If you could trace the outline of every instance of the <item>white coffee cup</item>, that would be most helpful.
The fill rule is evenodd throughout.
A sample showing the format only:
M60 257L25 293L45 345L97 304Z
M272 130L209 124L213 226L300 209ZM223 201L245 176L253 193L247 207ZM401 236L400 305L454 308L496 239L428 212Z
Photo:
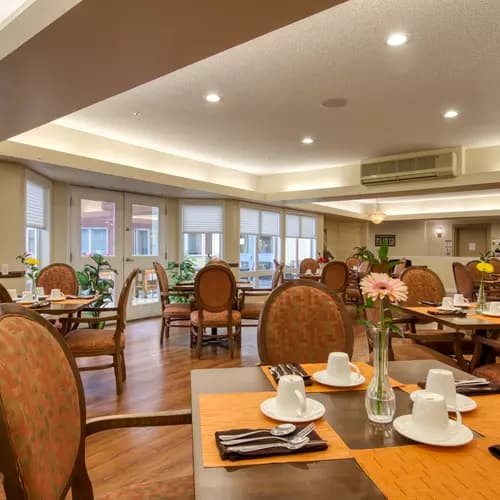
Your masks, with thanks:
M29 291L23 291L22 294L22 301L33 301L33 293Z
M428 372L426 382L425 391L442 395L445 399L447 407L456 408L456 387L453 374L450 370L442 369L430 369Z
M453 308L453 299L450 297L443 297L441 306L442 308L451 309Z
M304 416L306 413L306 401L305 388L303 378L297 375L285 375L280 377L277 390L276 403L280 416L291 417Z
M10 296L13 301L17 300L18 296L17 294L17 290L15 289L9 289L7 290Z
M36 287L35 289L35 293L37 297L44 296L45 294L44 288L42 287Z
M462 422L460 413L456 411L456 425L450 424L448 413L444 397L440 394L422 391L417 396L413 406L412 415L412 420L415 432L423 439L429 439L435 441L443 441L448 439L457 431Z
M453 297L453 305L456 306L462 306L468 304L468 300L462 295L464 294L454 294Z
M52 289L51 292L51 298L58 299L56 298L61 298L63 295L60 289Z
M1 274L4 275L8 275L9 273L9 264L2 264L1 267Z
M359 368L354 364L349 362L349 357L347 353L341 352L331 352L328 357L327 370L328 375L335 382L341 384L349 384L351 381L351 377L352 369L356 372L359 378L360 373Z
M496 314L500 314L500 302L496 302L494 301L488 303L488 311L491 313Z
M306 268L305 274L307 275L311 275L313 274L311 269L309 267L307 270Z

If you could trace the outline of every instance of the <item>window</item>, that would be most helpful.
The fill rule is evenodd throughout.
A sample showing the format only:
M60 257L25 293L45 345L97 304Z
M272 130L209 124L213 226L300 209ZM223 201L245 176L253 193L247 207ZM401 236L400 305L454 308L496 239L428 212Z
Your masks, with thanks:
M158 256L159 228L159 207L143 205L132 204L132 225L134 241L134 245L133 256Z
M222 258L223 209L222 205L213 205L201 204L182 204L182 211L183 253L184 257L191 257L195 262L197 268L203 267L208 261L212 257Z
M316 222L315 217L286 213L286 226L285 261L288 272L298 272L299 266L301 261L306 258L316 258Z
M95 253L98 253L104 256L115 256L114 232L115 222L115 204L111 202L95 200L81 199L80 222L81 241L80 256L88 256Z
M107 228L101 228L93 227L91 228L81 227L81 243L82 255L91 255L97 253L102 255L106 255L109 237Z
M274 268L274 259L279 260L280 252L280 216L279 212L266 211L247 208L240 208L240 272L242 276L251 277L254 282L260 287L270 287Z
M43 265L49 262L48 247L48 187L33 181L27 179L26 186L26 251L31 253L34 257L40 260Z

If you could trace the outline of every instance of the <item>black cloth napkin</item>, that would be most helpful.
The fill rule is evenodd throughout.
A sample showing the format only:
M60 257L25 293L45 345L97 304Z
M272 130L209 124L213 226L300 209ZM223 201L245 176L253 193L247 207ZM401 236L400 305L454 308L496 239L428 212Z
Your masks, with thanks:
M296 363L284 363L269 367L269 371L274 380L278 384L280 377L284 375L288 375L292 374L300 376L303 378L305 386L311 386L313 382L311 375L306 372L300 364Z
M466 396L481 395L496 394L500 393L500 383L492 383L485 385L465 385L456 387L457 394L468 395ZM420 381L416 384L423 389L425 389L425 382Z
M432 315L439 316L449 316L462 317L466 317L467 315L465 311L459 310L442 311L440 310L436 311L432 310L428 310L427 313Z
M220 455L223 460L227 460L236 461L251 458L257 458L269 456L294 454L325 450L328 446L327 442L322 440L316 431L312 431L308 436L311 442L296 450L291 450L280 446L271 448L267 448L259 451L237 453L227 451L232 446L227 446L219 439L219 435L224 435L239 434L258 429L234 429L215 432L216 444ZM265 444L270 444L274 442L270 439L266 439L261 441L254 441L242 444L237 446ZM270 433L263 431L262 433L249 436L249 438L264 437L268 437ZM297 425L297 430L292 434L285 437L290 438L308 424ZM281 443L282 441L276 439L275 443Z

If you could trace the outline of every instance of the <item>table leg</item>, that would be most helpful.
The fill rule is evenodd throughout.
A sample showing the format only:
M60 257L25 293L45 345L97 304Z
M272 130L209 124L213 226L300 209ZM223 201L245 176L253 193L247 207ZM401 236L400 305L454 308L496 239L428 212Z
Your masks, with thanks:
M470 372L470 366L468 361L464 359L463 355L462 346L462 338L460 334L456 334L454 339L453 346L455 355L457 359L458 364L461 369L467 372Z

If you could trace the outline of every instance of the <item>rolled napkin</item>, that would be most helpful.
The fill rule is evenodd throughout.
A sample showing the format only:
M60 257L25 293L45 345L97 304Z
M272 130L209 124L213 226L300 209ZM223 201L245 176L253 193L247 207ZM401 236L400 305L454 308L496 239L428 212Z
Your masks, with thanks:
M215 432L216 445L220 455L223 460L227 460L236 461L251 458L257 458L276 455L283 455L310 452L314 452L324 450L328 447L328 443L322 440L315 430L308 434L310 441L299 449L293 450L280 446L254 451L246 452L227 451L231 448L235 448L235 445L229 446L219 439L218 435L236 435L247 432L250 432L257 429L241 428L243 429L234 429ZM264 430L262 433L250 436L254 438L261 436L266 438L266 440L249 442L247 445L272 444L273 440L269 438L270 434ZM308 424L298 425L296 431L285 437L292 438L298 432ZM284 443L280 439L275 439L276 444Z
M448 311L440 310L428 310L427 313L432 315L439 316L450 316L461 317L465 317L467 316L466 312L463 311L459 309L456 309Z
M492 383L487 385L479 385L475 386L471 385L458 386L456 389L456 393L469 396L474 395L479 395L500 394L500 383Z

